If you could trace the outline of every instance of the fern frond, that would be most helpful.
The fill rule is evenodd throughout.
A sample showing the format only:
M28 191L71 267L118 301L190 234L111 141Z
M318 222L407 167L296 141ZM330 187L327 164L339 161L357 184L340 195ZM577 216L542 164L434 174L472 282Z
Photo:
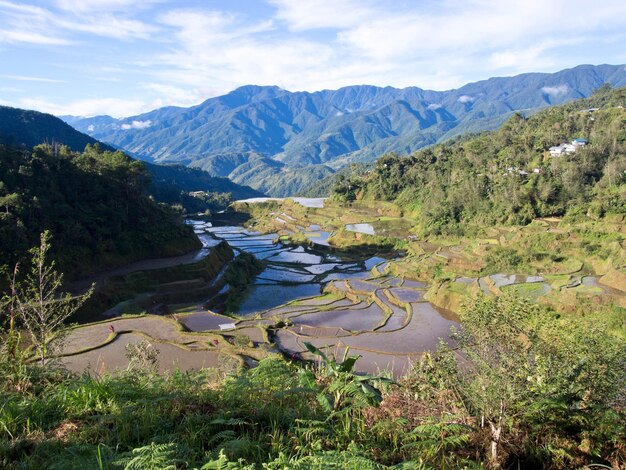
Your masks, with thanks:
M119 459L114 462L115 465L123 465L125 470L176 470L176 463L182 463L182 459L178 458L179 449L179 445L175 443L170 443L158 444L153 442L148 445L143 447L133 449L130 454Z
M221 450L218 459L207 462L199 469L202 470L254 470L254 465L246 465L244 460L240 459L236 461L230 461L226 455L223 450Z

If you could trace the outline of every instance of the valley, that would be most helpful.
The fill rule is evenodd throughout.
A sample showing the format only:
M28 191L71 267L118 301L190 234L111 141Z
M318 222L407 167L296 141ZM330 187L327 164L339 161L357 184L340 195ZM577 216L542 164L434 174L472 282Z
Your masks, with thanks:
M321 181L350 164L371 163L383 154L393 152L405 154L467 134L496 129L517 112L527 116L546 108L589 96L604 83L617 87L626 86L626 72L622 66L581 66L550 74L529 73L510 77L498 77L467 84L456 89L444 91L425 90L417 87L402 88L365 86L352 86L315 92L291 92L280 87L247 85L189 108L169 107L119 119L108 116L87 117L61 116L64 120L78 130L142 160L159 163L178 163L205 170L212 176L229 178L237 184L249 186L270 196L291 196L312 191Z
M255 169L270 166L272 178L254 189L188 166L147 164L77 133L52 116L0 106L6 145L0 145L0 290L0 465L9 468L206 469L377 468L622 468L626 458L626 408L626 89L605 85L583 99L511 116L497 130L460 136L407 154L381 153L372 164L341 166L352 161L349 154L311 166L292 166L284 155L264 156L234 144L235 134L227 134L234 154L206 157L226 174L254 179ZM395 96L440 98L422 90L361 88L321 93L345 107L356 100L366 107L396 106ZM297 99L278 87L245 87L213 101L228 109L269 101L279 109L280 99ZM277 197L325 176L313 197ZM139 123L122 129L148 133L151 126ZM254 134L264 146L288 145ZM51 139L29 148L29 141L47 134ZM407 131L394 142L414 141L416 135ZM175 121L179 108L158 112ZM54 141L67 131L73 146ZM362 111L360 116L371 125L372 114Z
M253 364L278 351L291 360L315 360L305 342L337 358L347 353L359 355L356 371L402 377L425 352L437 350L439 339L450 342L450 327L458 327L466 300L479 295L493 296L514 295L552 307L566 316L577 316L589 305L597 312L586 316L589 323L601 319L619 336L624 336L620 310L626 307L626 276L622 270L582 253L576 233L581 229L557 218L538 220L527 226L491 228L482 239L431 238L419 241L410 223L393 204L359 202L339 203L322 199L257 199L238 201L213 220L187 220L203 243L203 249L184 258L143 262L117 272L104 285L104 291L116 293L118 304L108 308L99 322L74 328L66 341L69 347L58 354L63 364L75 371L111 372L125 365L125 346L147 339L160 354L160 371L205 367L226 372L224 362L231 368ZM495 272L485 262L490 253L522 247L539 237L560 245L558 261L546 260L517 272ZM248 282L232 286L227 282L229 265L239 252L252 255L261 262L255 274L244 276ZM626 234L626 225L621 217L584 230ZM168 278L156 285L148 280L167 268L171 271ZM246 226L224 224L247 218ZM135 297L119 298L120 291ZM90 345L86 350L80 349L82 343ZM192 303L181 302L194 298L199 299Z
M235 338L236 342L256 346L244 349L242 356L263 357L275 346L289 358L311 359L302 341L307 341L340 356L347 347L363 356L356 369L368 373L385 372L400 377L414 358L424 351L435 347L439 336L445 337L457 319L451 312L438 310L423 300L425 284L386 274L389 262L384 256L392 257L398 254L391 246L375 244L357 253L344 253L331 247L332 233L313 226L298 226L297 211L292 216L287 208L272 219L258 221L264 223L291 221L292 231L283 226L273 233L262 233L235 226L217 226L199 221L189 221L207 249L215 249L219 242L225 241L233 251L248 253L263 261L263 268L236 297L234 307L226 308L224 298L232 286L220 281L229 267L224 267L210 281L214 295L206 298L199 305L161 304L160 308L182 331L218 335L220 344L230 348L229 339ZM157 348L172 341L152 330L154 324L160 322L167 324L168 320L149 316L136 318L132 330L122 329L118 320L111 318L107 324L125 334L113 340L108 336L101 339L106 341L97 345L95 338L89 351L78 354L73 350L62 352L62 357L71 356L71 368L111 371L120 363L124 348L119 345L133 335L136 342L145 334ZM190 281L187 286L180 281L161 285L159 290L176 286L177 299L198 294L198 283ZM237 202L233 207L259 207L276 205L303 208L300 203L289 200L284 202ZM139 308L146 295L140 295L134 308L126 298L117 308L108 309L104 316ZM80 327L76 330L82 335L87 331L106 331L104 320L95 326ZM197 367L197 362L181 360L175 357L172 367ZM314 206L305 209L324 212L323 201L305 200ZM207 336L198 335L193 344L212 344ZM306 237L309 242L302 245L293 244L294 235ZM235 318L224 317L210 310L217 307ZM219 326L232 324L224 338ZM67 341L73 348L76 342L72 333ZM178 346L186 350L189 345L179 341ZM213 346L211 350L222 352L222 347ZM118 283L116 291L124 290ZM172 354L167 354L168 365ZM311 218L318 221L320 216Z

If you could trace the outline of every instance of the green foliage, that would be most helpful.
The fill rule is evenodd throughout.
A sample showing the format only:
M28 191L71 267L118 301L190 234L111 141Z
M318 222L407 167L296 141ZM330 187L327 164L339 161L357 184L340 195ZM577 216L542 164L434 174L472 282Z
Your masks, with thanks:
M254 470L256 467L253 465L246 465L244 459L239 459L236 461L230 461L226 455L223 450L220 450L219 457L204 464L199 470Z
M120 152L103 151L99 145L87 146L82 154L73 153L66 147L39 145L30 152L0 147L0 194L5 209L0 213L0 265L13 265L26 255L27 250L38 242L39 233L49 230L55 239L53 255L62 270L73 278L107 267L147 257L170 256L187 252L199 244L189 227L185 227L168 208L155 203L145 194L148 177L143 164L133 160Z
M380 387L381 380L354 374L355 357L347 355L339 361L310 346L310 351L322 360L319 368L301 367L275 356L262 360L256 368L244 370L216 382L211 371L164 376L127 371L115 376L75 376L52 369L27 366L27 379L18 390L7 381L0 381L0 467L5 468L213 468L236 469L267 468L480 468L480 463L510 467L579 468L592 463L618 466L625 458L623 443L626 436L623 410L624 344L600 330L587 332L584 325L569 321L567 327L549 311L512 298L482 299L465 312L465 329L456 336L461 354L447 348L434 355L425 355L407 378L392 388ZM496 459L491 459L492 424L500 429ZM360 387L369 382L379 393Z
M114 462L117 465L123 465L124 470L176 470L178 464L183 462L178 458L179 452L177 443L171 443L159 444L152 442L149 445L133 449L128 455L121 458Z
M394 201L418 217L422 233L454 235L471 234L482 227L496 224L523 225L538 217L557 216L572 214L587 218L602 218L609 214L623 214L626 208L626 112L616 105L623 105L626 89L619 89L595 95L591 98L543 111L528 119L516 113L497 131L467 137L405 156L386 154L378 159L373 170L358 181L350 180L350 185L360 189L370 199ZM549 147L578 137L589 139L589 144L573 153L551 158L546 152ZM335 186L335 198L346 198L346 182ZM581 111L593 107L600 107L593 113Z
M277 470L287 468L295 470L318 470L331 469L370 470L379 470L387 468L353 450L349 451L329 451L317 453L294 459L280 458L263 466L269 470ZM421 467L407 467L404 468L414 468L417 470Z
M59 151L62 144L74 151L82 151L86 145L93 145L98 142L88 135L78 132L60 119L49 114L28 110L0 106L0 145L18 148L22 147L29 149L37 145L44 143L55 146ZM110 147L106 146L106 150L114 150Z
M463 313L463 331L455 333L454 338L461 353L455 367L448 359L439 369L440 387L454 391L477 426L484 427L490 445L482 450L492 464L505 461L507 454L530 443L516 442L525 431L534 436L532 446L553 446L553 442L561 440L560 451L568 450L564 466L588 457L582 449L583 444L591 449L588 454L597 457L619 451L619 447L612 447L613 437L607 440L605 432L597 429L607 426L615 432L615 437L624 435L626 428L615 424L614 414L624 416L619 405L624 398L624 384L626 380L626 343L601 328L589 329L586 324L568 321L567 327L547 310L524 300L506 295L492 299L480 298ZM557 461L557 452L549 456L531 457ZM450 356L454 352L444 345L441 354Z
M460 449L467 445L470 441L472 428L464 424L443 422L432 418L430 421L417 426L407 434L406 439L407 443L402 447L406 451L417 452L426 461L441 462L441 467L445 469L446 456L453 450Z
M334 356L328 357L320 349L305 341L304 346L312 353L321 359L321 364L316 369L304 371L303 376L305 382L311 386L316 383L320 383L324 386L318 395L319 404L328 412L337 412L345 408L378 405L382 399L381 391L375 386L393 383L390 379L383 377L376 377L368 375L357 375L354 371L354 366L360 356L349 356L349 348L345 349L343 359L339 362Z
M56 270L54 261L49 260L50 240L50 235L48 231L41 233L40 246L29 250L32 257L30 270L23 281L13 287L11 301L15 304L16 310L19 314L22 324L28 332L35 347L42 365L45 365L53 335L58 335L65 321L74 314L93 293L93 286L84 294L75 296L61 291L63 284L63 275Z
M484 259L486 267L484 271L492 273L497 272L521 272L523 269L521 265L524 263L523 256L518 253L517 250L507 247L495 246L489 250Z
M351 202L357 199L357 195L361 189L362 183L361 179L354 175L350 175L347 179L342 172L334 180L334 184L331 191L332 197L335 200L341 202Z
M186 167L181 165L158 165L146 163L146 168L150 175L150 181L149 193L157 200L171 205L180 204L187 213L196 213L208 211L215 212L225 209L233 200L250 198L263 196L263 194L246 186L240 186L225 178L215 177L200 169Z
M155 371L158 367L158 358L159 350L153 347L151 343L146 340L143 340L138 343L130 343L125 346L125 355L129 362L128 369L131 370Z

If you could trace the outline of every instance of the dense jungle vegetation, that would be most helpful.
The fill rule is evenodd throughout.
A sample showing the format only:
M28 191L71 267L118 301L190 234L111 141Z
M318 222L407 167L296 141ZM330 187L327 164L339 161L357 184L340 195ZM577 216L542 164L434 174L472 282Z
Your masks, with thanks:
M340 177L333 188L333 197L340 200L353 200L357 198L394 201L417 220L422 234L473 234L482 227L500 224L523 225L538 217L560 216L601 218L610 214L626 215L626 90L603 87L590 98L545 110L528 119L517 113L497 131L459 139L453 142L435 146L406 156L388 154L377 160L375 167L364 176ZM577 138L587 139L588 144L575 152L553 157L547 152L548 148Z
M149 176L144 165L119 152L105 151L97 145L88 145L82 153L73 152L68 147L56 145L38 145L31 151L0 147L0 265L12 266L21 259L30 247L36 245L41 232L49 229L53 238L54 254L62 270L73 278L108 267L148 257L171 256L184 253L199 246L199 242L188 227L182 225L178 216L166 205L156 203L147 193Z

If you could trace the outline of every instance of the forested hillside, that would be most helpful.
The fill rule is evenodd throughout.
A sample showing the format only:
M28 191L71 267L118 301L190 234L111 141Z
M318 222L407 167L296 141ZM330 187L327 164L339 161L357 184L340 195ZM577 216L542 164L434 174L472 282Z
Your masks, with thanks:
M336 198L343 199L363 198L393 200L418 220L423 233L469 234L483 226L498 224L525 224L538 217L567 215L573 217L581 215L599 218L609 213L626 215L626 88L612 90L605 86L590 98L546 110L530 118L515 114L497 131L459 139L455 142L436 146L405 156L388 154L379 159L373 169L364 176L338 179L333 191ZM548 148L583 138L588 144L552 157Z
M49 114L4 106L0 106L0 145L29 149L41 143L54 144L64 144L74 151L81 151L89 144L97 144L97 140L85 134L78 132L72 127L61 120ZM105 144L100 145L109 150L114 150Z
M262 196L262 193L245 186L240 186L225 178L213 177L206 172L199 169L191 169L181 165L142 164L150 181L145 190L158 201L182 208L185 212L204 212L224 209L232 200ZM0 106L0 144L9 147L28 150L37 145L42 144L67 146L71 151L82 152L86 145L99 145L101 149L111 151L116 150L99 142L91 137L78 131L58 118L46 113Z
M121 119L104 116L89 118L62 117L79 130L128 152L133 156L152 162L176 162L201 168L216 176L228 177L239 184L245 184L273 196L286 196L307 190L339 168L351 163L372 161L385 152L408 153L468 132L495 129L516 111L527 113L587 96L606 82L614 86L626 86L626 72L623 65L583 65L551 74L531 73L510 77L499 77L468 84L457 89L444 91L425 90L417 87L397 88L359 85L315 92L291 92L275 86L243 86L225 95L211 98L191 108L168 107Z
M121 152L104 151L97 145L88 145L83 153L72 152L68 147L55 145L38 145L31 151L0 146L0 266L13 265L36 243L42 231L50 230L53 237L54 255L63 271L72 278L107 267L127 263L141 258L157 256L171 256L184 253L200 245L196 237L167 206L155 202L146 195L149 177L144 164L133 160Z
M160 165L144 163L146 169L150 176L149 192L157 201L180 206L187 212L219 211L226 208L233 200L260 197L264 194L247 186L236 184L227 178L213 177L205 171L180 165Z

